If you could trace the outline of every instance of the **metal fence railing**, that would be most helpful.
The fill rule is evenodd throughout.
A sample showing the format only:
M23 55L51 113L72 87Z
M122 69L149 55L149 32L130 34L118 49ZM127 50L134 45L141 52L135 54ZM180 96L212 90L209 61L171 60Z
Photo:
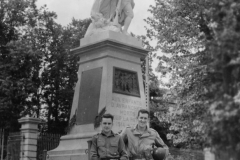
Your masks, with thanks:
M5 148L6 144L5 146L6 142L5 130L0 128L0 160L4 160L3 159L6 155L6 146Z
M59 144L60 140L61 134L55 134L45 133L41 133L38 135L37 146L37 160L46 160L47 155L47 151L55 149Z
M225 152L212 153L212 151L210 156L208 156L204 151L200 150L187 150L172 148L170 148L170 155L167 160L231 160L239 160L240 156L239 154L235 154L229 151L227 152L223 151ZM20 132L14 133L9 133L7 132L2 129L0 129L0 160L19 160L20 156L20 150L22 137ZM47 156L47 151L53 150L54 149L59 145L60 141L60 139L62 135L58 134L43 133L39 133L38 135L37 144L37 160L46 160ZM88 148L86 151L89 157L89 149L91 145L91 141L89 141L88 144Z
M20 159L20 152L22 137L20 132L15 132L13 133L9 133L7 144L7 160L16 160Z

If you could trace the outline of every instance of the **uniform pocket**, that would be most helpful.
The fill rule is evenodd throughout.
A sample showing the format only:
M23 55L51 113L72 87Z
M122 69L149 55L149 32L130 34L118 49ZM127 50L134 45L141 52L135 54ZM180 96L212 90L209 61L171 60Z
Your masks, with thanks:
M105 140L101 139L98 139L97 144L98 147L102 147L105 146Z
M112 145L110 146L117 147L118 147L118 142L116 141L114 142L109 143Z
M111 143L110 141L110 146L109 150L110 150L112 156L118 156L119 155L118 150L118 141L112 141Z
M103 138L99 138L97 141L97 145L98 153L100 157L103 156L107 155L106 154L106 152L105 154L106 150L105 143L106 143L104 139Z

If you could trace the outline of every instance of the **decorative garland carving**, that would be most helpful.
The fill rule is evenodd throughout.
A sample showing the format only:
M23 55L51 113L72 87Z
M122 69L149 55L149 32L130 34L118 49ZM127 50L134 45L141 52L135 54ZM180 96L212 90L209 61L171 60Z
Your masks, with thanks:
M95 120L94 125L94 129L98 128L100 126L101 118L106 112L106 107L104 107L96 117Z
M66 128L66 132L69 133L72 128L76 123L76 118L77 108L75 112L75 113L70 120L69 123L68 127Z

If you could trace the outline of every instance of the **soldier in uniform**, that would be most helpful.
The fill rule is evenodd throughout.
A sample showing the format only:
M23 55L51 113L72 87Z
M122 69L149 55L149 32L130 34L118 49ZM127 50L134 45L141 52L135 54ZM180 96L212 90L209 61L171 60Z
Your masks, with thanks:
M121 135L126 146L126 147L128 154L130 160L153 160L152 153L153 149L153 145L157 146L158 147L162 147L167 150L166 151L166 155L168 155L169 151L168 147L163 141L155 130L148 127L147 125L149 121L149 112L146 110L142 109L138 111L138 116L137 118L138 122L137 126L133 128L129 127L126 128L121 134Z
M90 150L90 154L91 160L108 160L117 159L124 160L128 160L127 154L126 152L124 143L120 135L115 133L114 134L112 130L113 124L113 115L109 114L105 114L102 116L101 125L102 129L101 133L99 133L92 138L92 144Z

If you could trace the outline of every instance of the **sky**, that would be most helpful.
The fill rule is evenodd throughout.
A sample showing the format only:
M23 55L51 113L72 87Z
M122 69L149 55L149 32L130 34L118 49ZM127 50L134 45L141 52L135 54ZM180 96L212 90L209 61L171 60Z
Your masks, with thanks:
M49 11L53 11L56 12L57 16L57 23L59 23L64 26L65 26L71 22L73 17L76 19L81 19L90 18L90 11L93 4L94 0L37 0L37 5L38 7L42 6L46 4ZM148 10L150 7L150 5L155 5L155 0L134 0L135 4L134 11L134 17L128 31L133 33L137 35L145 35L146 31L145 26L147 26L147 23L143 20L152 16ZM152 63L152 67L154 71L157 65L157 61L156 60ZM153 73L157 74L156 72Z
M37 3L38 7L42 6L42 5L46 4L49 11L53 11L56 12L57 16L57 22L65 26L70 23L73 17L76 19L81 19L90 18L90 11L94 0L38 0ZM154 5L155 4L155 0L135 0L134 14L134 18L131 25L128 31L138 35L143 35L146 33L146 29L143 27L147 25L145 21L143 20L152 15L148 12L148 10L150 5Z

